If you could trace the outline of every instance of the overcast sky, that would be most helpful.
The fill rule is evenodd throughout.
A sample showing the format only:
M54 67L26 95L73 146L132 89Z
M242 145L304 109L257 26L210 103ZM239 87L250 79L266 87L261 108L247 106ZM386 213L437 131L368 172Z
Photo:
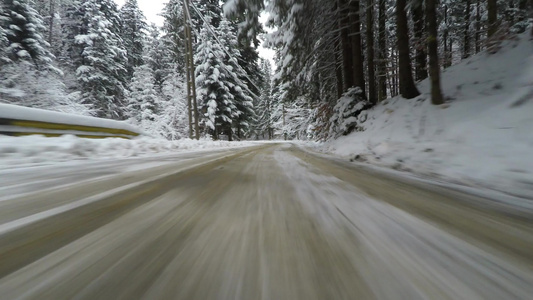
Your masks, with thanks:
M154 23L159 26L163 26L163 18L159 15L162 11L164 6L169 0L138 0L138 4L140 8L144 13L147 19L148 23ZM269 59L273 61L274 54L273 50L260 47L258 50L261 57ZM124 5L125 0L114 0L120 6ZM266 15L262 15L261 20L262 22L266 21Z

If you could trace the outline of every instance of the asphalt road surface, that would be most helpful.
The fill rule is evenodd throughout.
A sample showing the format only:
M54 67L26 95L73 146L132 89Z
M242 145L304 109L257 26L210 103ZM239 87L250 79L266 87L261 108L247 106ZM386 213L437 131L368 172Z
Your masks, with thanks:
M147 159L136 159L4 172L0 192L0 299L306 299L533 299L533 213L526 207L493 199L487 199L415 179L411 179L311 153L291 144L267 144L247 148L184 154Z

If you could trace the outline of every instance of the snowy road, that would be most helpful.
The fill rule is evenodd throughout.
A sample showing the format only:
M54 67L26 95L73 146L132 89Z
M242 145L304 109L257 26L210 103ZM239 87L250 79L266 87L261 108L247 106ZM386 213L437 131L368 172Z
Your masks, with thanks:
M401 178L308 153L292 144L268 144L254 147L109 162L7 170L0 173L0 299L364 299L531 299L533 292L533 212L412 179Z

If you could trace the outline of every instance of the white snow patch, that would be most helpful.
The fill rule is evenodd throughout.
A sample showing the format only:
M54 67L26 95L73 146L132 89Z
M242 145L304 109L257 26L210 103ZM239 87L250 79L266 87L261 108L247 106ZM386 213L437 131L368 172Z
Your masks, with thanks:
M147 156L173 153L188 150L208 149L251 146L258 144L251 142L241 142L213 141L209 139L194 140L186 139L172 141L143 137L130 140L118 138L92 139L81 138L71 135L66 135L59 137L46 137L37 135L21 137L0 136L0 164L1 168L19 167L38 164L50 164L58 162L84 159L90 160Z

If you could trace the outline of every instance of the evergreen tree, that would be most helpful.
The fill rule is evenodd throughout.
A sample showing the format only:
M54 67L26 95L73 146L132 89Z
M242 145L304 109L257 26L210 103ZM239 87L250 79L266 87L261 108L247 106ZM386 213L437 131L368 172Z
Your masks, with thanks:
M360 116L363 111L371 107L373 105L365 100L364 99L364 93L360 88L356 87L348 90L339 100L333 108L333 114L330 120L330 131L329 136L334 138L351 133L351 132L359 130Z
M257 125L256 132L257 136L264 138L272 139L274 134L273 121L272 123L273 109L272 85L271 78L272 68L270 62L267 60L262 60L262 71L264 78L263 83L261 87L261 96L258 102L257 109L258 114L257 119Z
M93 104L98 111L98 116L110 118L123 118L123 101L125 93L126 72L125 65L127 58L118 29L120 24L116 5L110 0L87 0L82 3L80 11L84 13L82 20L82 24L86 25L87 29L86 33L77 35L74 40L83 50L81 56L81 65L77 67L76 74L82 93L83 102Z
M156 121L159 110L159 96L155 88L155 82L150 68L146 65L140 65L142 66L136 67L131 81L129 85L129 90L127 110L127 116L131 119L144 130L148 130L152 127L151 124Z
M210 25L214 28L218 28L222 17L222 9L219 4L219 0L200 0L191 2L191 7L193 6L198 9L204 18L209 19ZM199 32L203 26L203 21L194 8L191 8L191 16L194 27L196 32Z
M188 126L188 108L186 98L186 85L184 77L176 71L172 71L165 79L162 90L163 98L160 105L160 111L155 126L160 136L163 136L171 140L189 137Z
M64 15L61 20L62 42L59 58L61 64L71 70L74 70L82 64L82 59L83 45L76 42L76 36L88 33L88 18L86 10L85 12L86 6L82 5L82 1L73 1L72 3L64 8Z
M1 66L10 62L11 61L7 55L6 48L7 50L8 42L7 33L5 29L4 28L4 22L8 23L6 22L10 19L6 18L6 17L4 13L4 9L3 5L0 5L0 66Z
M42 34L45 29L42 18L36 10L31 6L35 4L30 0L6 0L3 4L3 11L0 17L0 27L2 28L4 39L7 38L7 47L5 50L8 59L14 62L21 61L33 62L38 68L43 69L52 68L52 60L53 56L48 49L49 45L46 41Z
M127 51L127 57L128 59L126 67L129 77L132 77L135 68L140 66L144 63L143 59L144 49L143 49L146 36L145 32L147 28L144 15L138 6L137 0L127 0L120 10L120 14L122 21L122 25L121 36L124 43L124 46Z
M60 52L59 51L61 47L61 24L64 8L70 5L70 0L34 0L35 5L34 7L39 13L43 18L45 29L42 33L45 37L47 41L50 45L50 49L54 55L58 56Z
M169 50L170 58L171 62L176 66L177 70L180 74L184 74L185 66L185 46L184 42L185 38L184 29L184 21L182 0L170 0L166 5L162 14L164 19L163 34L163 40Z
M223 18L218 29L220 38L220 41L225 48L224 57L224 64L229 67L226 68L228 85L232 94L236 108L233 117L233 124L238 137L241 138L250 130L250 124L254 121L255 115L253 108L253 99L251 96L252 93L244 81L247 76L246 72L239 64L240 53L237 47L237 42L235 33L229 21L225 18Z
M264 0L250 0L246 1L240 0L226 0L223 7L224 14L228 17L239 17L239 37L251 40L255 39L262 31L262 26L259 21L259 17L264 6ZM272 1L273 5L281 4L281 0ZM285 6L290 8L290 3Z
M195 62L196 68L195 73L198 92L199 109L204 118L203 122L214 139L218 139L219 134L226 134L231 140L232 136L232 120L236 115L237 111L234 102L234 97L231 92L232 87L229 81L232 74L229 75L230 67L224 64L225 53L219 44L213 41L207 28L206 23L200 33Z
M161 91L165 80L172 72L172 63L170 58L172 55L171 51L163 41L160 30L155 24L152 24L149 29L149 33L144 47L146 54L144 58L145 62L150 66L157 89Z

